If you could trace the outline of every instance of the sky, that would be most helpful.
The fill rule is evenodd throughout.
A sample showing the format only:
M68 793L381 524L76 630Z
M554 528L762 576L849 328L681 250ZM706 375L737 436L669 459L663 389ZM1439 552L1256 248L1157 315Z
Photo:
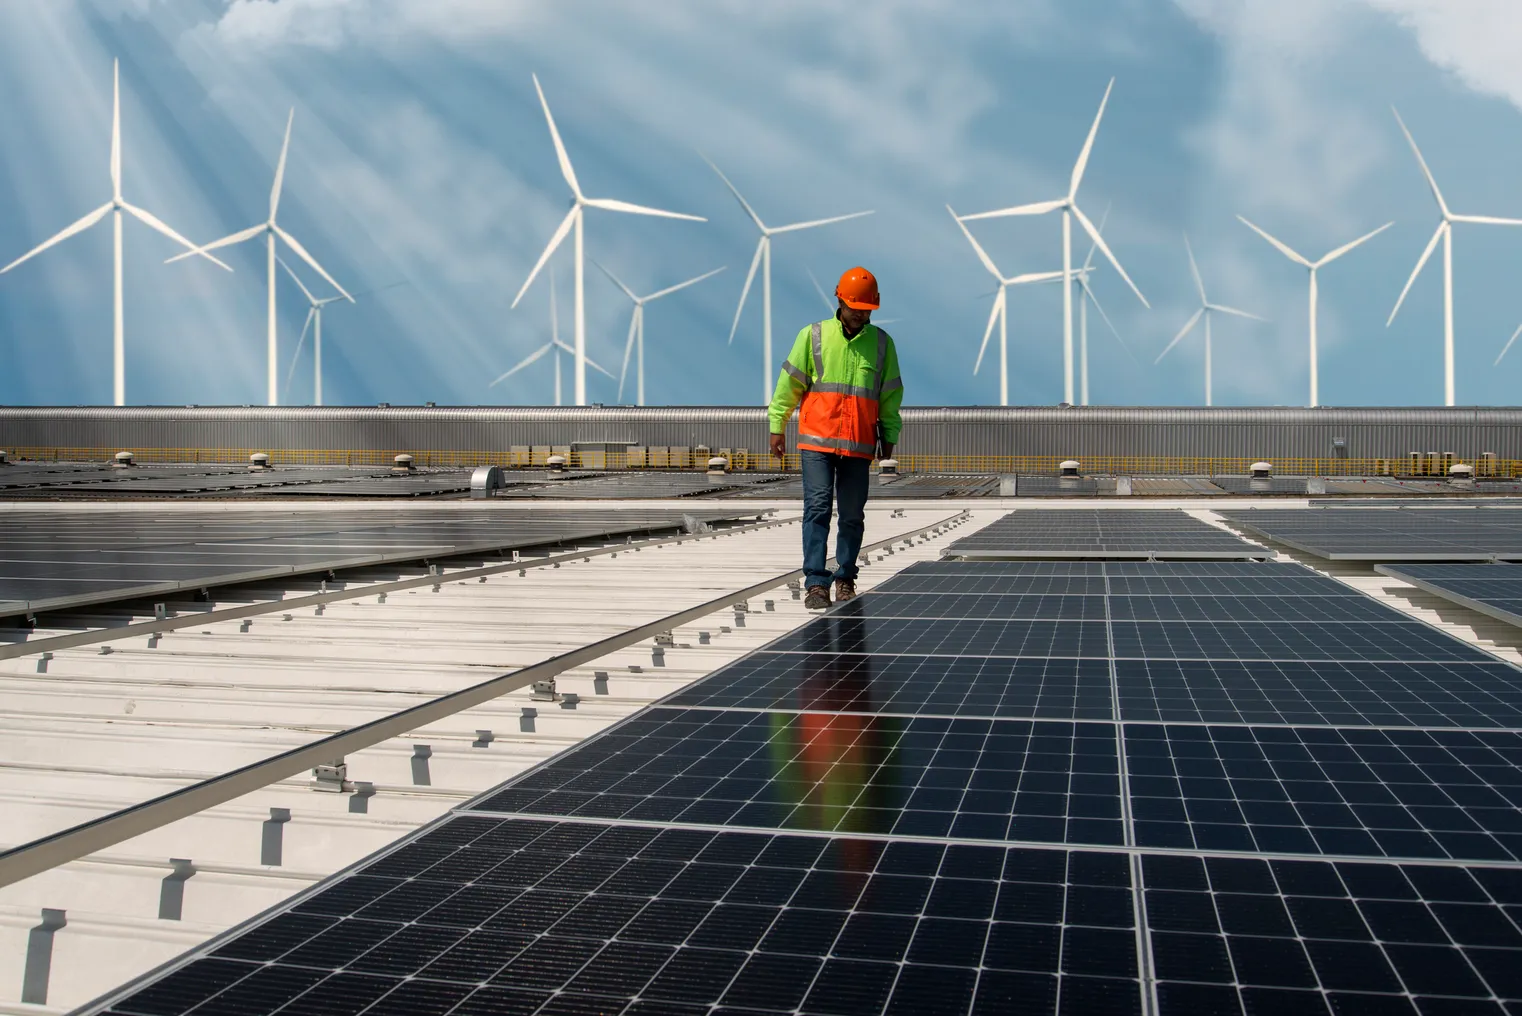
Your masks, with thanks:
M1197 331L1152 363L1198 306L1183 239L1193 244L1210 298L1268 319L1215 319L1216 405L1305 405L1308 396L1307 273L1237 221L1243 215L1312 259L1389 221L1392 227L1320 272L1320 402L1333 406L1442 403L1442 259L1429 262L1391 326L1385 320L1438 221L1438 209L1391 110L1399 108L1454 212L1522 219L1522 26L1514 0L774 0L561 0L0 0L0 264L11 261L110 198L111 60L121 60L124 197L201 243L263 221L287 115L295 120L278 221L357 299L324 311L325 403L552 404L554 368L548 356L493 387L490 382L549 339L549 274L510 306L569 203L530 74L538 75L585 193L706 217L702 223L589 211L586 218L588 354L618 374L632 307L591 258L644 294L723 266L717 276L650 305L645 316L648 403L759 405L763 380L759 278L731 343L726 342L758 234L702 156L714 160L770 225L873 209L873 216L776 238L773 250L774 345L779 362L799 329L826 314L809 272L826 286L856 263L876 272L903 366L907 406L998 404L997 351L973 374L994 284L950 216L1060 197L1109 80L1116 81L1078 198L1145 297L1146 308L1101 257L1092 285L1124 344L1091 314L1091 402L1124 405L1203 405L1203 335ZM266 284L262 241L226 249L230 274L198 258L166 264L179 247L129 217L123 226L128 403L261 405L265 400ZM107 404L111 400L112 241L109 219L0 276L0 404ZM1522 374L1522 343L1492 365L1522 318L1522 227L1460 223L1453 233L1458 404L1513 404ZM1046 406L1063 400L1060 286L1010 290L1010 402ZM1060 218L1051 215L972 222L976 236L1006 275L1061 268ZM282 403L309 404L314 393L306 298L282 272L277 288ZM569 241L553 258L562 338L570 342L572 253ZM618 383L590 374L589 401L615 403ZM332 292L307 266L295 265L318 297ZM1090 246L1075 227L1074 260Z

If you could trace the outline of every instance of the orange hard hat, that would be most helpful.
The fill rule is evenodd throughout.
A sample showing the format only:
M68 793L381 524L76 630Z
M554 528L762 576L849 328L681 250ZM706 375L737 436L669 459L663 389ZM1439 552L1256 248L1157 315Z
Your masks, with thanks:
M863 267L857 266L849 270L842 275L835 291L836 296L849 307L856 310L875 310L879 308L879 295L877 281L874 275Z

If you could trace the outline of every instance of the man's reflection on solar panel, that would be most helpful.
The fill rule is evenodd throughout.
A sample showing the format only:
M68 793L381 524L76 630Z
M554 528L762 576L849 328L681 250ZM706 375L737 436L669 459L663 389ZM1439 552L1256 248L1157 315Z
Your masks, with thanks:
M827 628L831 650L814 655L797 688L797 713L772 713L771 754L776 772L774 786L781 802L795 806L786 825L839 833L886 833L892 830L907 795L895 757L902 723L875 713L872 691L872 657L839 652L840 648L861 646L863 619L833 612L814 623Z

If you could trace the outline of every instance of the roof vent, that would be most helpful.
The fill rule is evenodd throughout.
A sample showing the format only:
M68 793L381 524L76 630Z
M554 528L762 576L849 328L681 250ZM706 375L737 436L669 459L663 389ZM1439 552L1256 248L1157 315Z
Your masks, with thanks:
M248 469L251 471L258 471L267 470L271 468L269 455L266 453L258 452L250 455Z
M8 452L4 451L0 451L0 465L9 465L8 456Z
M707 473L714 474L722 475L727 473L729 465L728 460L722 456L715 456L708 459L707 464Z
M1473 466L1465 463L1456 463L1449 468L1448 473L1449 480L1455 487L1470 488L1474 487L1474 475L1475 471Z
M1060 463L1059 468L1059 475L1069 477L1077 477L1079 474L1080 464L1079 460L1069 459Z
M120 451L114 455L112 465L116 468L124 468L133 467L135 463L134 453L127 451Z
M887 458L879 461L879 471L881 475L890 476L897 475L899 463L895 458Z
M394 457L392 471L395 472L405 473L414 471L414 458L411 454L399 454Z
M473 498L481 498L490 497L493 491L504 486L503 477L501 468L495 465L483 465L475 468L472 474L470 491Z
M1271 464L1265 461L1259 461L1252 464L1249 468L1251 477L1257 479L1268 479L1271 475L1273 468Z
M567 477L567 460L564 455L554 454L547 457L546 464L549 470L550 478L557 479L561 479Z

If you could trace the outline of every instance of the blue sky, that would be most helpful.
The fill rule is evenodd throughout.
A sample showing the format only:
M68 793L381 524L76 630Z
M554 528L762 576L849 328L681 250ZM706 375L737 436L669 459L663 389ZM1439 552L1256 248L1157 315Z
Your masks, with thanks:
M990 302L990 281L943 207L972 212L1059 196L1107 80L1117 82L1079 199L1092 218L1111 207L1105 236L1153 306L1146 311L1110 270L1094 286L1137 359L1132 361L1096 321L1091 336L1094 403L1199 404L1204 396L1199 335L1151 364L1196 306L1181 237L1189 231L1212 298L1266 316L1270 322L1217 321L1216 404L1304 404L1307 392L1305 274L1235 220L1242 213L1313 258L1391 219L1396 225L1322 273L1321 391L1324 404L1433 404L1441 401L1441 268L1432 262L1390 329L1385 318L1437 221L1437 210L1389 110L1398 105L1456 212L1522 217L1522 25L1512 0L887 0L869 6L836 0L606 2L598 0L53 0L0 5L0 262L8 262L109 197L110 59L122 59L125 196L201 242L261 220L288 109L297 111L280 221L351 291L380 290L328 311L324 336L327 403L549 403L553 373L548 359L494 389L486 384L548 337L548 286L540 279L515 311L510 302L568 204L529 74L538 72L586 192L709 217L704 225L589 212L587 252L647 292L725 264L730 270L647 310L647 388L651 404L756 403L761 369L759 304L753 295L732 346L724 344L756 235L698 151L716 160L768 221L789 222L872 208L873 217L778 239L773 252L777 356L821 309L805 270L827 282L856 262L878 272L913 405L996 403L997 372L971 373ZM266 299L261 246L233 248L231 276L205 263L162 264L175 245L129 219L125 232L128 402L262 404ZM111 399L110 227L104 223L0 277L0 404L97 404ZM1522 342L1496 369L1490 364L1522 317L1522 229L1472 225L1455 231L1458 402L1508 404L1522 375ZM1011 401L1050 405L1062 399L1060 293L1049 286L1011 294ZM977 235L1008 274L1061 267L1057 218L977 223ZM631 308L608 280L588 270L588 351L616 371ZM283 382L307 308L284 278L279 289ZM565 338L569 338L570 244L555 259ZM311 400L310 344L282 401ZM614 402L615 385L592 378L591 399Z

